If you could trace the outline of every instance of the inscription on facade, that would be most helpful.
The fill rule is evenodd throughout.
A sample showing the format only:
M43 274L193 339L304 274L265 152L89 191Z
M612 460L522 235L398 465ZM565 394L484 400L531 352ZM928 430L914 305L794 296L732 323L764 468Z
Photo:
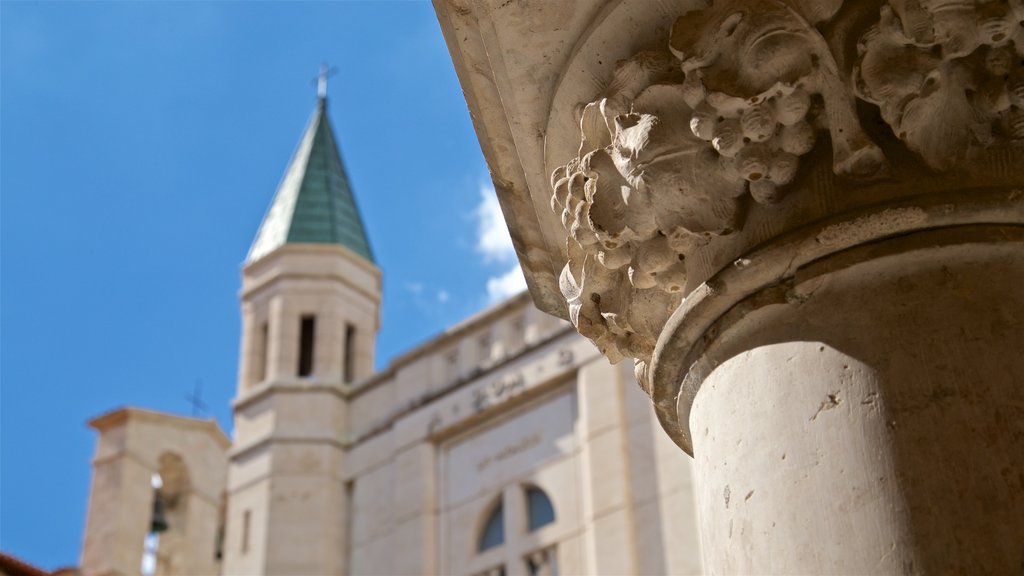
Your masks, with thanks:
M471 391L467 409L472 414L476 414L510 400L525 392L528 386L526 369L504 375L486 384L480 385ZM566 369L574 364L576 360L572 347L559 348L552 358L537 363L532 369L529 379L529 387L545 379L545 374ZM432 414L427 426L428 433L431 434L459 419L462 405L455 403L446 408L442 408Z
M522 373L514 373L499 379L483 387L473 391L473 397L472 404L475 412L479 412L489 407L507 400L519 394L525 390L525 379Z
M488 456L480 460L477 465L477 471L482 472L490 466L496 463L526 451L535 446L539 446L543 438L539 432L525 437L513 444L504 447L498 452L492 456Z

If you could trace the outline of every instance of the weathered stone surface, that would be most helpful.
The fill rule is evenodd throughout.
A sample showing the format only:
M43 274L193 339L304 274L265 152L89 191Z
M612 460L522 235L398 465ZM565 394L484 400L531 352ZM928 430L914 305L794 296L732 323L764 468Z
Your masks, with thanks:
M631 356L646 365L667 315L687 292L689 260L715 248L712 238L742 231L749 201L765 206L779 203L801 170L802 157L829 141L832 151L832 170L839 186L862 187L892 174L882 149L866 133L854 96L880 106L881 116L901 143L924 159L925 166L903 166L897 176L962 168L992 146L1011 144L1022 138L1014 123L1020 107L1016 88L1024 74L1020 61L1024 40L1017 3L947 9L940 6L850 7L840 14L841 2L721 1L677 18L665 51L645 51L619 63L602 96L583 106L579 154L554 172L552 204L568 234L567 263L559 281L573 323L614 361ZM874 12L878 22L855 38L849 34L853 22ZM851 66L843 57L855 39L859 58ZM765 213L768 219L785 219L788 205ZM807 184L795 192L805 196L820 192ZM826 39L820 27L827 25L841 31Z
M1024 474L1024 366L1017 351L1024 349L1024 232L1019 227L980 227L922 232L848 251L810 266L785 288L770 288L745 300L712 327L715 339L700 346L692 364L708 369L694 398L680 396L680 411L689 416L701 500L705 559L716 573L780 573L877 574L886 573L991 574L1016 573L1024 561Z

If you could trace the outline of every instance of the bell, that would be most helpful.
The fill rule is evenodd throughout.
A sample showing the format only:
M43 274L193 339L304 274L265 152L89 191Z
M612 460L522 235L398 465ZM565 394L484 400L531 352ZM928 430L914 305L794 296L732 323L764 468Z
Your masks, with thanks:
M165 515L165 504L163 496L159 490L154 490L153 508L150 529L150 533L159 533L168 530L168 524Z

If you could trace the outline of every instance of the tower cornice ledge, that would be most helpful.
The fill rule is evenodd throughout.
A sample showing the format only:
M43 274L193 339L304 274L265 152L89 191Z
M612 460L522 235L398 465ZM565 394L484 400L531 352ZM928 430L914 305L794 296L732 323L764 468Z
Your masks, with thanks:
M648 0L535 4L460 0L434 0L534 301L545 311L571 320L612 362L634 358L639 383L651 395L666 431L690 454L689 407L702 380L694 351L715 336L715 323L744 300L773 287L791 286L808 268L857 247L944 228L970 229L963 242L1020 242L1020 234L1007 232L1024 225L1024 13L1021 0L1005 2L732 0L667 3Z

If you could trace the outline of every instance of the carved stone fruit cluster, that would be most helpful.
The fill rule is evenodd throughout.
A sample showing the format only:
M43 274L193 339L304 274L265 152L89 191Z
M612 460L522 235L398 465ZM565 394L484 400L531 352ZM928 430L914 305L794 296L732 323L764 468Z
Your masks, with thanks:
M683 85L688 105L694 110L690 125L693 134L702 140L709 142L722 158L721 166L749 183L749 192L756 201L763 203L774 203L780 199L783 186L791 182L798 168L798 157L807 153L813 148L817 133L809 117L812 105L810 94L802 88L790 85L781 85L769 95L764 94L749 98L739 98L719 93L707 94L696 74L690 74Z

